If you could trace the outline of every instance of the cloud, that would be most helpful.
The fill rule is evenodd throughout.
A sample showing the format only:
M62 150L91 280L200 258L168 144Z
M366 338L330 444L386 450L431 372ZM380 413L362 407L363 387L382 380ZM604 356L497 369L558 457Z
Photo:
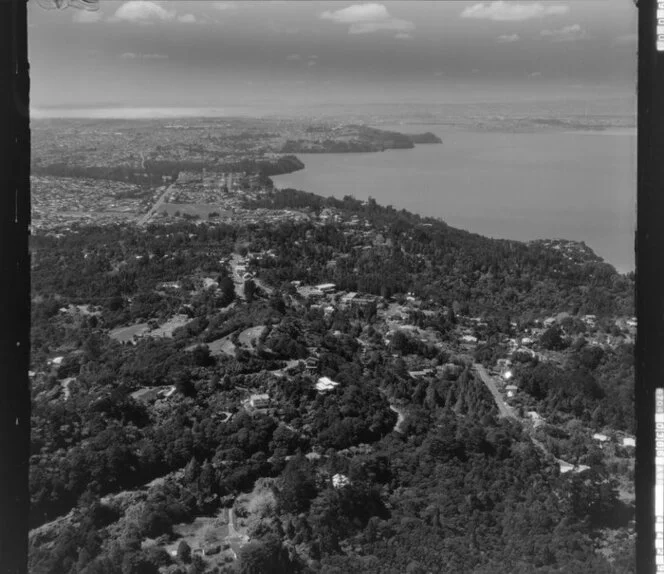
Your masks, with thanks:
M166 22L175 19L175 10L167 10L155 2L147 0L135 0L131 2L126 2L118 8L113 17L113 21L118 21L131 22L137 24L149 24L156 21Z
M404 32L400 32L394 35L394 37L397 39L411 39L412 37L412 35L408 33Z
M168 55L162 54L145 54L137 53L127 52L120 55L121 59L147 59L151 60L162 59L168 59Z
M494 21L522 21L551 16L563 15L569 12L569 6L563 5L553 5L537 3L519 4L500 0L487 3L481 3L465 8L461 14L462 18L484 19Z
M286 58L287 61L300 61L302 58L303 57L299 54L289 54Z
M567 42L585 39L589 37L586 31L578 23L573 25L569 25L559 29L553 30L545 29L540 32L540 36L549 38L553 41L558 42Z
M534 71L536 72L529 73L528 76L528 77L532 78L536 78L542 76L542 73L538 71Z
M176 11L164 7L161 2L155 2L148 0L131 0L121 5L110 20L113 21L123 21L145 25L160 21L165 22L175 21L187 24L194 24L200 21L191 13L177 15Z
M364 34L373 33L379 31L394 31L398 33L405 34L415 29L415 25L411 22L404 20L392 17L384 5L376 3L367 3L354 5L335 11L325 11L320 16L321 19L328 20L341 24L349 24L348 34Z
M325 11L320 16L321 19L328 19L339 23L352 24L366 22L374 22L382 20L386 20L390 18L387 8L384 5L375 3L353 5L336 11Z
M134 23L145 24L157 21L170 21L174 19L176 15L175 11L169 11L158 4L148 0L134 0L129 2L125 2L116 12L113 19L117 21L125 21Z
M91 11L79 10L74 13L73 17L73 21L77 23L95 23L100 22L103 18L103 14L99 11Z
M516 42L520 40L520 36L519 35L515 33L516 34L502 35L501 35L497 38L498 42L505 43L511 43Z

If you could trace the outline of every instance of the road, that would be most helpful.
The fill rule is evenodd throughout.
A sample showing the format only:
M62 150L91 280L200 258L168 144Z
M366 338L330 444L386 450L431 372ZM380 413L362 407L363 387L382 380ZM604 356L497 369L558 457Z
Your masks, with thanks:
M244 286L245 280L242 273L238 270L238 266L246 266L246 259L235 252L232 256L230 264L232 273L231 277L234 282L236 294L240 299L246 299L244 291ZM268 295L273 294L273 289L262 282L254 276L253 281L258 288Z
M249 537L245 534L238 532L234 524L234 512L231 506L228 510L228 535L226 540L230 545L236 560L237 559L239 552L243 545L249 541Z
M513 409L504 401L492 377L488 373L483 365L475 363L474 365L474 369L478 374L483 383L485 384L493 396L500 413L500 417L505 417L517 419Z
M394 432L403 433L402 425L405 420L405 416L404 416L402 411L393 405L390 405L390 409L398 415L397 421L393 429Z
M159 197L155 203L146 214L139 219L138 224L141 225L145 225L149 220L158 210L165 201L166 198L171 191L175 185L175 183L173 183L165 189L165 190Z
M246 299L244 291L244 280L242 276L238 270L238 266L245 264L244 259L234 252L231 257L231 263L230 261L231 271L231 278L234 283L236 296L240 299L244 300Z
M504 401L497 388L493 379L488 373L483 365L479 364L474 364L474 368L484 383L492 394L500 412L500 416L509 418L518 419L512 408ZM529 425L524 425L524 429L528 432L529 437L535 446L546 456L552 457L556 463L562 466L570 465L574 465L556 457L546 448L546 446L533 435L534 426ZM574 472L579 472L579 470L574 470Z

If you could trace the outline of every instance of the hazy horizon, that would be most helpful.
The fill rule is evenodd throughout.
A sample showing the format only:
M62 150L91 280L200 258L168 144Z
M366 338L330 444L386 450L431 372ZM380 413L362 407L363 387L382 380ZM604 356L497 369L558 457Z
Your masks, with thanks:
M523 128L512 119L570 120L570 128L583 129L585 119L601 116L603 127L634 127L636 118L636 49L637 13L631 0L524 2L289 2L107 1L95 13L76 10L47 11L30 2L31 113L33 118L150 119L225 117L295 117L367 122L375 126L409 124L428 129L439 124L472 129L489 121L494 129L509 131ZM630 156L612 166L634 185L624 193L635 201L634 157ZM474 232L482 228L480 212L471 209L464 216L478 225L462 225ZM532 122L530 129L543 130L546 122ZM555 147L548 150L555 165Z
M71 9L46 11L32 1L29 5L31 81L31 100L34 110L109 108L211 108L283 106L290 107L347 103L504 101L509 102L555 99L595 100L613 94L636 94L636 11L629 0L509 3L503 2L245 2L151 1L120 2L107 0L94 13Z

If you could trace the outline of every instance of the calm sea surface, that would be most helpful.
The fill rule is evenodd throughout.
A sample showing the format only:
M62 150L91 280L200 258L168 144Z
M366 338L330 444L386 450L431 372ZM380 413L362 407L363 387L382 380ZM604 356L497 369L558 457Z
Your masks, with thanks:
M634 239L636 212L636 130L615 129L604 132L548 132L528 133L478 132L451 130L437 126L379 126L385 129L396 129L405 133L432 131L443 139L443 145L419 145L414 149L362 154L298 154L307 167L301 172L273 177L276 187L292 187L325 196L342 197L349 194L361 200L372 196L379 203L442 219L453 226L491 237L525 240L540 238L562 238L584 241L597 253L621 272L634 270Z

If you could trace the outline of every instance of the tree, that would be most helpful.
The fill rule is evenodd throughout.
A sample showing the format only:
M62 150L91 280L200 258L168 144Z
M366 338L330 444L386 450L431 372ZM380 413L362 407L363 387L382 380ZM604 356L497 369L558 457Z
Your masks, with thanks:
M234 282L228 276L224 276L219 278L219 287L221 294L219 301L220 306L225 307L227 306L235 299L236 295Z
M311 500L316 496L317 492L313 470L308 460L301 454L288 461L280 480L277 493L277 498L279 505L283 511L295 514L306 511L309 506Z
M257 286L253 280L249 279L244 282L244 291L247 302L252 303L257 291Z
M176 390L182 394L187 397L191 397L196 394L196 390L194 385L191 379L191 375L187 372L183 370L178 373L175 378L175 384Z
M201 367L206 367L214 365L216 360L211 356L209 347L206 345L197 345L192 352L194 364Z
M540 343L545 349L552 350L563 350L567 345L562 335L562 330L558 325L554 325L545 331L540 338Z
M295 566L290 560L287 553L277 538L274 535L270 534L262 539L250 542L241 548L239 559L239 569L240 574L283 574L287 572L294 572Z
M177 548L177 555L178 559L186 563L190 562L192 553L190 545L184 540L181 540Z

